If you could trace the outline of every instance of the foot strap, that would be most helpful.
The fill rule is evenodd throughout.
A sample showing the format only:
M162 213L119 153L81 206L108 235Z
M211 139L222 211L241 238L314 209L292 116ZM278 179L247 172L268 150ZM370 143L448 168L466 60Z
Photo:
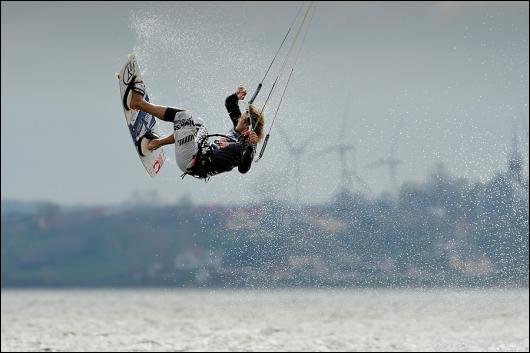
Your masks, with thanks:
M152 152L148 149L148 144L151 140L160 138L159 137L156 133L155 133L151 131L147 131L138 141L137 145L138 153L143 157L144 157L150 153Z

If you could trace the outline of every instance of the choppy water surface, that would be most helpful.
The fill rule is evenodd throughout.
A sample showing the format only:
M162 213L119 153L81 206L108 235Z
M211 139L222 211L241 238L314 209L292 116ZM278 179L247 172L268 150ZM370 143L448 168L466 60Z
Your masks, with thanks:
M274 351L529 351L529 289L517 290L287 290L262 291L222 290L1 290L1 351Z

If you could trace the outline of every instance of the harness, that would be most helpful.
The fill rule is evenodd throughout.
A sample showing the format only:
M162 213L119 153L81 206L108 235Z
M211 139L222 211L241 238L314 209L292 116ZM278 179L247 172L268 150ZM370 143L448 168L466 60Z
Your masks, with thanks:
M209 144L207 140L210 137L223 137L233 142L238 142L238 141L228 136L220 134L211 134L203 137L198 143L198 149L197 153L193 157L192 162L192 166L185 171L181 176L182 180L186 175L190 175L194 177L200 179L204 179L206 183L210 178L210 177L220 173L214 169L215 162L212 144Z

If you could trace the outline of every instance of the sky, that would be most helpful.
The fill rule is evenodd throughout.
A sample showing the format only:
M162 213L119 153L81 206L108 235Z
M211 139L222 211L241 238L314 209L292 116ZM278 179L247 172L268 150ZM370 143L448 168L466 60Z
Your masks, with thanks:
M136 53L152 103L186 108L204 120L211 133L226 133L231 126L223 102L243 82L251 93L256 89L302 2L1 2L1 196L3 200L46 201L67 205L100 205L144 201L171 203L186 199L198 204L216 204L257 202L268 199L295 200L295 183L299 183L301 203L328 202L339 189L341 166L337 152L318 156L319 151L342 142L355 146L347 158L350 173L360 176L365 185L352 181L349 187L373 197L392 190L388 170L370 165L391 155L404 161L396 174L398 183L424 181L441 162L450 173L474 181L486 181L505 168L516 132L528 171L528 103L529 89L528 2L322 2L317 4L290 83L275 122L264 157L244 176L235 171L216 176L206 183L188 176L181 181L172 146L164 147L168 159L157 178L148 177L136 153L125 123L115 76L131 52ZM293 160L281 131L295 145L305 148L298 181L293 177ZM281 52L256 102L262 105L282 62ZM265 112L268 132L280 95L274 94ZM161 121L161 131L172 133L172 125Z

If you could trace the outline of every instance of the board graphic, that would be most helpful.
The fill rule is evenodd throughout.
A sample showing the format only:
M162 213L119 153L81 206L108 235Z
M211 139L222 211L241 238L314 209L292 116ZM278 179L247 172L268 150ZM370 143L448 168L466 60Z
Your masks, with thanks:
M135 150L147 172L151 177L155 177L160 172L165 160L165 155L163 149L161 148L143 154L139 152L138 145L142 137L149 131L150 131L160 136L158 125L155 117L142 111L128 109L127 104L127 96L135 79L141 79L141 73L134 54L129 54L128 60L120 71L116 76L119 81L121 102L124 113L126 122L134 144ZM145 94L145 100L150 101L146 89Z

